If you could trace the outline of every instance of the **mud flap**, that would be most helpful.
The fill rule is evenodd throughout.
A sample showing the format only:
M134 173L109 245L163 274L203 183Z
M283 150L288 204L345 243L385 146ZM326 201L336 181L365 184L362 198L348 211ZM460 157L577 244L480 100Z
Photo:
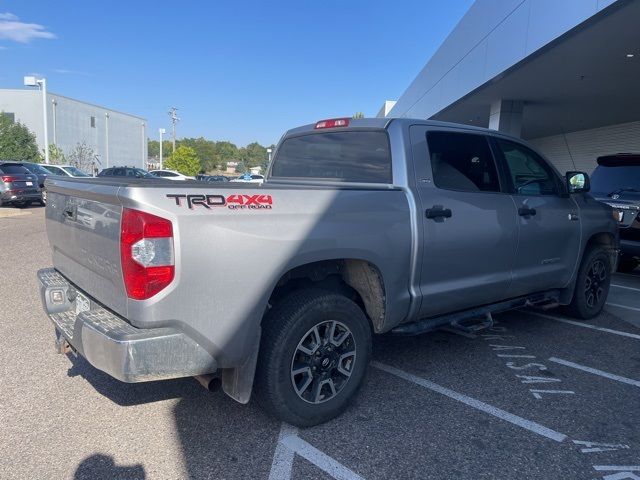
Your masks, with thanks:
M259 349L261 334L261 328L256 337L254 348L252 348L252 354L242 366L235 368L231 368L221 369L221 380L223 391L229 396L241 404L245 404L249 402L251 396L255 372Z

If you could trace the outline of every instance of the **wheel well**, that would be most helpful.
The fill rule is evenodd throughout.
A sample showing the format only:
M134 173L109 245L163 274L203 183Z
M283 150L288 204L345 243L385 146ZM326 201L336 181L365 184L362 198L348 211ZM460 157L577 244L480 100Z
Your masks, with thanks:
M310 263L296 267L286 272L278 281L269 299L269 306L277 304L283 297L293 291L312 286L341 293L356 302L366 314L372 323L375 332L380 331L384 323L385 313L385 292L382 276L378 268L368 261L357 259L335 259Z
M617 252L615 248L615 240L613 235L609 233L602 232L593 235L590 237L585 247L584 253L591 249L595 247L601 247L605 249L609 254L612 268L616 267Z

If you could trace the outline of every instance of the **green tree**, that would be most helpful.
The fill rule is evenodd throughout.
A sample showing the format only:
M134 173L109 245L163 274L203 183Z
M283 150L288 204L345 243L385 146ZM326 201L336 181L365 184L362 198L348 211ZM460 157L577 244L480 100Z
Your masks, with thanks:
M0 112L0 160L9 160L30 161L37 162L42 159L39 153L35 135L24 125L18 122L15 122L9 117Z
M192 176L196 175L200 172L201 168L196 152L193 148L181 145L176 148L176 150L164 163L164 168L175 170L184 175Z
M49 144L49 160L51 164L56 165L61 165L66 163L66 157L62 149L57 146L53 144Z
M148 140L148 156L151 158L159 158L159 140ZM172 142L168 140L163 140L163 157L166 158L171 155L172 151Z
M353 116L352 118L356 119L360 119L365 118L365 116L363 112L356 112Z
M216 168L222 170L226 169L227 162L234 161L238 160L239 156L238 149L236 145L228 141L219 141L215 143L215 160Z

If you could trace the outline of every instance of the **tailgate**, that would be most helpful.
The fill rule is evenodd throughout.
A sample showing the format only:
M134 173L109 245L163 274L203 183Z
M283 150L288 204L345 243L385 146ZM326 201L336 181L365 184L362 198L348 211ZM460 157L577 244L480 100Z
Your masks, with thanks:
M122 315L126 315L127 297L122 276L120 257L120 221L122 209L117 196L119 188L118 184L97 183L93 180L67 180L61 179L47 179L48 198L46 213L47 233L51 247L54 267L68 279L82 290L107 307Z

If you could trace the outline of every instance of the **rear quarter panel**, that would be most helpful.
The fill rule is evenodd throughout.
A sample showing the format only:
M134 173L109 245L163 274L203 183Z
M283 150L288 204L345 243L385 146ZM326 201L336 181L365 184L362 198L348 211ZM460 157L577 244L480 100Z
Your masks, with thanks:
M219 360L221 367L236 366L246 358L254 346L268 299L279 278L291 268L319 260L347 258L368 260L379 268L385 284L387 309L385 325L394 326L406 315L410 300L409 281L412 236L406 194L399 189L353 189L298 187L256 187L231 183L226 185L207 185L196 188L191 184L150 188L123 187L118 194L123 206L140 209L173 220L176 254L176 277L172 285L151 299L144 301L128 300L127 317L136 327L175 325L185 331ZM175 194L238 195L269 195L272 200L271 209L233 209L226 206L206 208L201 205L188 206L184 199L179 206L174 199L166 196Z

